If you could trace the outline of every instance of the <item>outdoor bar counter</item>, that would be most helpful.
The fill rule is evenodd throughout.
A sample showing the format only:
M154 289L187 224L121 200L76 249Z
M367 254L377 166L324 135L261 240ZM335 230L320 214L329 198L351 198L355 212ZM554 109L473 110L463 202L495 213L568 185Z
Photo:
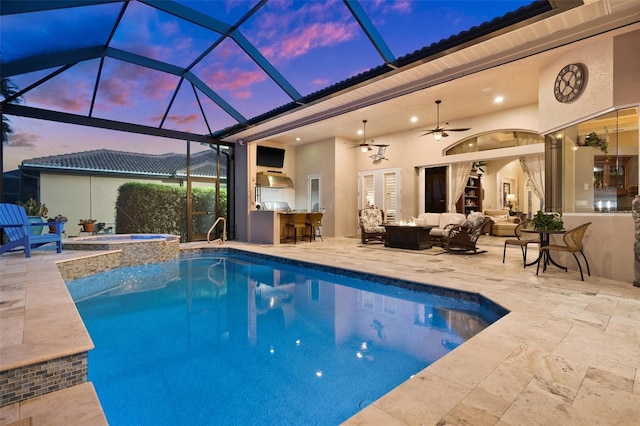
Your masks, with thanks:
M250 229L249 240L251 243L264 244L278 244L288 242L293 243L293 239L287 240L288 232L293 236L293 230L287 229L286 224L291 221L295 215L307 216L308 212L285 212L269 210L252 210L250 213ZM303 240L299 235L298 239Z

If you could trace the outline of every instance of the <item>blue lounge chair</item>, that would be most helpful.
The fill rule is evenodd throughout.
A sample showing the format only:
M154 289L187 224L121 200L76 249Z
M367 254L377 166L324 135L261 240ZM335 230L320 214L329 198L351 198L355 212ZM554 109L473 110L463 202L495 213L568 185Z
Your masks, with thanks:
M31 257L31 249L39 247L46 244L52 243L56 244L57 253L61 253L62 249L62 229L63 223L59 222L39 223L30 223L23 207L14 204L0 203L0 228L3 229L8 241L0 246L0 254L11 251L24 250L26 258ZM56 232L40 235L32 235L31 231L31 227L36 226L41 227L44 225L55 225Z

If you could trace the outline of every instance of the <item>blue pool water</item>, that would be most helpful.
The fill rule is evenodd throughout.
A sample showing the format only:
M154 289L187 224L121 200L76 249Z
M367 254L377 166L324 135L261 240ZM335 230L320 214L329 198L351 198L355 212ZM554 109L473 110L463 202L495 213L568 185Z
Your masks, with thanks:
M326 268L321 271L225 249L156 265L122 268L67 283L96 348L89 352L89 380L93 382L110 425L266 425L337 425L403 382L506 313L503 309L476 295L459 293L455 298L415 291L416 284L399 282L403 287L361 280Z

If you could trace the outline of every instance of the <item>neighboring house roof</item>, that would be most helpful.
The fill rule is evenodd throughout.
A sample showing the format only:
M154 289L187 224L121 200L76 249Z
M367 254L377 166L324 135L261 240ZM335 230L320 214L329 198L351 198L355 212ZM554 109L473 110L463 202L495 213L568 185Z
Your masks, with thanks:
M19 168L23 170L84 174L103 174L154 177L186 177L186 155L177 153L151 154L136 153L102 149L24 160ZM191 154L191 175L199 176L216 177L217 153L213 150L207 150ZM221 163L221 177L226 178L226 165Z

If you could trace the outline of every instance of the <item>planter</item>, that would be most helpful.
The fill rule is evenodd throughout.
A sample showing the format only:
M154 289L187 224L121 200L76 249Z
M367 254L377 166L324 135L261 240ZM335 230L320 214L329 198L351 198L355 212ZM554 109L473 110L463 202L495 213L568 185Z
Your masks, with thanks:
M33 223L43 223L43 226L32 226L30 227L32 236L33 235L41 235L44 231L45 226L43 218L39 216L28 216L28 220L30 224Z
M86 224L81 224L82 228L83 228L82 231L91 233L94 232L95 227L95 223L84 223Z
M55 233L56 231L56 226L54 225L49 225L49 233ZM62 224L60 225L61 233L64 229L65 222L60 222Z

